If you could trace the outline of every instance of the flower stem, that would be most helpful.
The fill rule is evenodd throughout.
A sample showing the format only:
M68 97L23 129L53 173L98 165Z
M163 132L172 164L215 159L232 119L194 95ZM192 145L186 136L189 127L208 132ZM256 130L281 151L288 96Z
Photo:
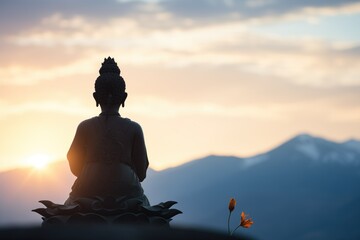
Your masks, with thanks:
M229 211L228 222L227 220L228 226L228 234L231 235L230 228L230 223L231 211Z
M230 234L230 236L238 229L241 225L238 225Z

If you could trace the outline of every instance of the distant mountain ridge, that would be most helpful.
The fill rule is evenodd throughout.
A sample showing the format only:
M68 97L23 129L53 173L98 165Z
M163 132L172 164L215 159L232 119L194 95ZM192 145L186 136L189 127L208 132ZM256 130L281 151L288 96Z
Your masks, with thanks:
M248 158L210 156L197 160L176 168L165 170L149 179L144 185L148 192L149 198L155 202L170 198L176 199L184 213L175 220L179 224L204 227L208 227L226 230L227 203L231 196L238 200L238 208L244 210L252 216L255 222L254 227L246 231L261 239L266 239L270 237L274 239L323 239L344 238L344 231L347 239L357 239L360 235L360 230L356 230L360 224L360 154L353 144L349 147L348 142L338 143L306 134L302 134L295 137L267 152Z
M293 144L295 149L302 153L306 155L310 158L314 160L326 162L336 161L344 164L349 163L358 165L360 162L356 157L360 150L360 142L353 139L342 143L338 143L323 139L324 138L314 137L306 134L302 134L297 136L289 141L285 143L283 147L287 147L287 145Z
M226 231L227 207L229 197L235 197L238 202L232 221L233 228L239 222L239 211L243 210L252 216L255 224L245 232L262 239L360 239L360 233L360 156L360 141L354 139L339 143L306 134L300 134L267 152L248 158L240 158L232 156L210 156L192 161L179 166L161 171L149 170L147 178L143 184L146 193L153 204L168 200L174 200L179 202L176 207L185 213L175 218L173 224L213 228ZM0 198L0 224L40 222L40 218L29 210L38 207L37 200L50 199L56 202L61 202L65 200L74 179L69 170L67 164L64 162L55 168L62 167L54 172L51 178L44 176L31 175L25 170L17 170L0 174L0 191L6 194ZM18 179L23 179L22 184L17 183Z

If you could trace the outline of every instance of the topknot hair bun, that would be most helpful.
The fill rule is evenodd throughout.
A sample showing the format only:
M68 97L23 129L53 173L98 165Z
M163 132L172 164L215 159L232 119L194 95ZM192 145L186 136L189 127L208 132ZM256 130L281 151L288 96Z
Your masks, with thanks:
M119 75L120 75L121 72L119 66L118 68L117 64L114 59L109 56L108 58L104 58L104 63L103 61L102 66L99 70L100 75L108 73L113 73Z
M125 93L126 85L124 79L120 75L120 69L114 59L114 58L109 57L105 58L99 71L100 75L95 82L95 91L94 96L98 107L98 104L107 104L109 105L114 104L124 104L124 96L128 94Z

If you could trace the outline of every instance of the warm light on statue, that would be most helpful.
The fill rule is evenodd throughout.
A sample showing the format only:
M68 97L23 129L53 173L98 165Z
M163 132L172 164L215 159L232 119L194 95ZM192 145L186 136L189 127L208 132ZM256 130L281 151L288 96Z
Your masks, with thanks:
M100 75L95 82L95 91L93 95L97 106L101 107L101 115L84 120L78 126L73 141L67 154L70 170L77 178L72 186L69 197L63 205L54 203L48 200L39 201L47 207L33 210L43 216L43 226L58 224L62 225L77 223L110 224L127 223L146 224L146 223L169 226L172 217L182 212L171 208L177 202L167 201L151 206L141 184L145 179L149 164L143 132L140 124L127 118L122 117L119 112L119 108L124 106L127 98L126 85L119 68L113 58L107 57L104 61L99 71ZM40 165L45 162L47 158L38 156L34 161Z

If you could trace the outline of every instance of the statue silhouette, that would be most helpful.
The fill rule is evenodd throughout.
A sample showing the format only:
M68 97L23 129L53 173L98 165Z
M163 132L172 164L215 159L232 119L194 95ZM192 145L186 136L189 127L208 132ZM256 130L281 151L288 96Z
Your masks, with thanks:
M96 80L93 96L96 102L96 106L101 105L101 115L86 120L80 123L67 155L71 171L77 178L73 185L72 190L64 205L54 203L47 200L39 201L47 207L33 210L43 216L43 225L78 223L153 223L168 225L172 217L180 213L178 209L170 209L176 202L168 201L151 207L140 183L146 178L146 172L149 165L144 138L141 126L130 119L121 117L119 113L120 106L124 107L127 96L125 80L120 76L121 71L113 58L107 57L104 61L99 71L100 75Z
M122 118L119 113L120 105L124 106L127 95L125 91L125 82L120 75L120 70L114 60L109 57L105 60L100 69L100 74L95 83L95 91L93 94L97 105L101 106L101 115L81 122L78 127L69 151L67 155L71 171L78 178L74 184L67 203L69 204L79 197L104 196L122 197L124 196L137 198L141 200L144 205L149 205L148 201L140 184L146 177L146 171L149 164L142 130L139 124L126 118Z

